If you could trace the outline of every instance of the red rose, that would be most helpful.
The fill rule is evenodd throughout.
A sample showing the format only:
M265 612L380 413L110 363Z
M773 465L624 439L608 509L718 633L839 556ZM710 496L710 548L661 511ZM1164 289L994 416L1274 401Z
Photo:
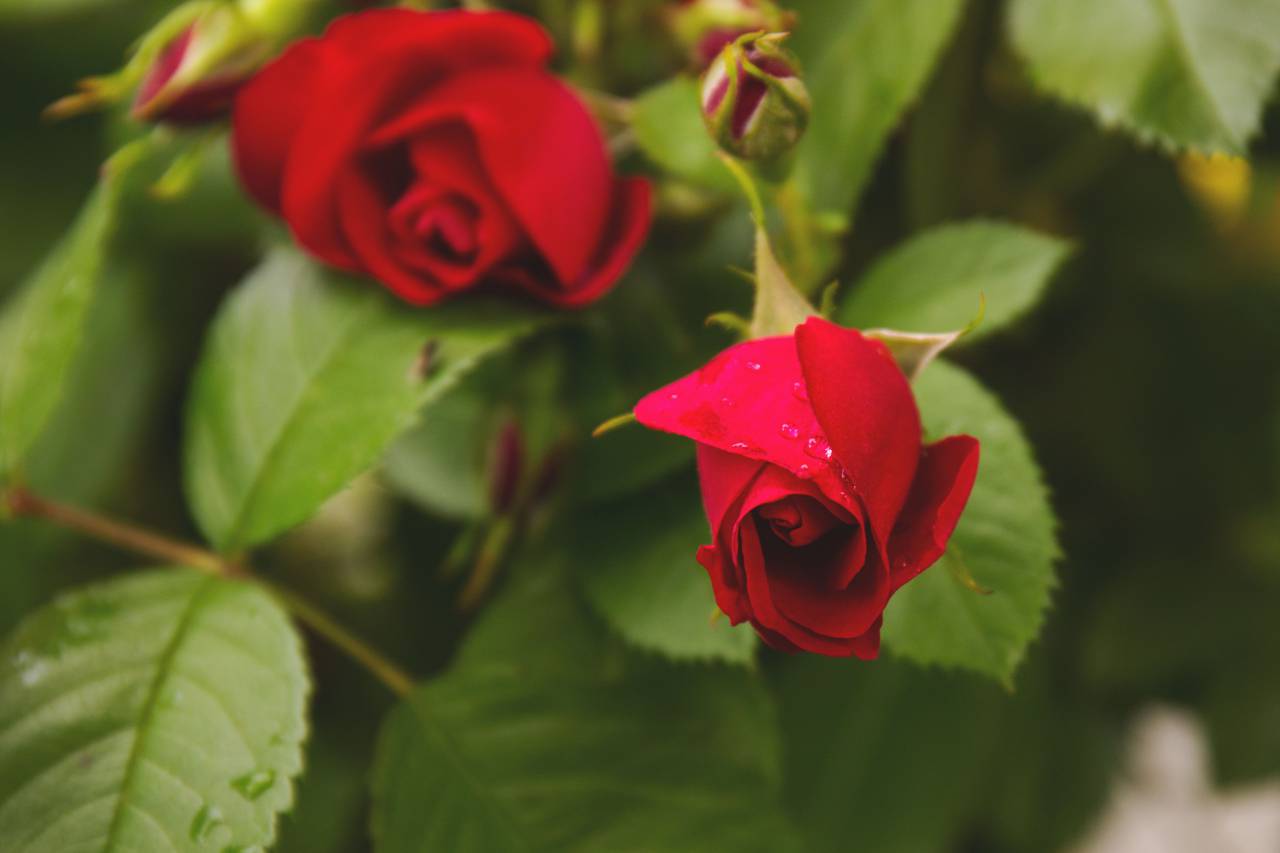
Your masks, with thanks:
M642 425L695 439L703 500L714 540L696 555L710 576L718 606L736 624L748 620L766 642L778 649L871 659L878 654L882 615L892 593L941 557L967 500L978 469L979 445L971 436L952 436L922 447L920 417L907 380L883 344L818 318L810 318L791 335L754 340L731 347L695 373L645 397L634 410Z
M438 12L382 8L336 19L323 36L295 43L239 93L234 110L234 150L242 182L262 205L286 219L300 245L330 265L373 275L406 301L424 305L481 284L516 286L560 306L582 305L601 296L621 275L641 243L648 227L650 196L646 181L615 177L599 130L579 98L544 68L553 46L535 22L510 13Z

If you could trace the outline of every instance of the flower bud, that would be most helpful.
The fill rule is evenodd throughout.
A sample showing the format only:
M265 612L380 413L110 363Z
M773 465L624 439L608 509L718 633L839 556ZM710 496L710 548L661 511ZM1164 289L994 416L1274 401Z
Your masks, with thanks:
M51 105L47 113L58 118L117 102L133 95L132 117L139 120L191 125L212 121L227 112L238 89L265 63L284 41L296 34L316 0L191 0L178 6L144 35L127 65L114 74L86 79L79 84L79 91Z
M677 40L687 49L697 69L704 69L717 57L724 48L743 35L752 32L785 30L790 26L793 15L780 9L769 0L679 0L668 12L668 23Z
M807 123L810 106L808 92L797 74L798 62L779 45L785 34L746 35L726 46L704 75L702 87L702 111L709 131L724 150L743 159L772 160L787 152L797 143Z

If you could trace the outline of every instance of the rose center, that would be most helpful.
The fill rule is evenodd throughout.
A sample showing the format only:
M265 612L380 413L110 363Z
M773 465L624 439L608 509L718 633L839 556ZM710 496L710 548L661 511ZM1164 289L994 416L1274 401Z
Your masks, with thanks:
M477 229L478 211L470 201L457 195L443 195L428 189L415 189L409 192L392 208L390 218L391 226L401 240L427 248L444 260L455 263L466 264L474 261L479 248Z

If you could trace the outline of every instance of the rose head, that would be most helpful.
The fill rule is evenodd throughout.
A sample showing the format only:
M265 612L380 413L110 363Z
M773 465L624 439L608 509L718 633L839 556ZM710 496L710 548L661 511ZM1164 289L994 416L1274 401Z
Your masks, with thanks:
M426 305L475 286L515 287L559 306L578 306L598 298L620 277L644 238L649 222L650 194L646 181L615 176L599 130L578 96L545 69L553 46L535 22L514 14L380 9L340 17L321 37L297 42L242 90L235 104L233 143L240 178L258 203L285 219L301 246L332 266L371 275L408 302Z
M697 372L645 397L634 410L641 424L696 440L703 500L713 539L696 556L709 574L719 608L736 624L748 620L767 643L778 649L871 659L878 654L882 615L892 593L939 559L968 499L978 469L979 443L970 436L952 436L923 447L918 409L905 377L883 344L818 318L810 318L791 335L753 340L729 348Z

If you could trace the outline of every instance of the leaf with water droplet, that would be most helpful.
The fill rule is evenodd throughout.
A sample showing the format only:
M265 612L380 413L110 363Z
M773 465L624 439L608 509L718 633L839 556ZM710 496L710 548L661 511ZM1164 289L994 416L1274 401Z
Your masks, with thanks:
M106 851L167 849L156 833L183 841L182 848L220 851L229 846L262 847L273 842L277 815L293 801L292 780L301 770L307 681L299 636L280 606L256 586L176 568L129 576L68 595L29 617L0 648L0 794L0 847L7 849L63 849L43 835L53 824L76 838L103 838L97 848ZM37 764L49 770L32 775Z

